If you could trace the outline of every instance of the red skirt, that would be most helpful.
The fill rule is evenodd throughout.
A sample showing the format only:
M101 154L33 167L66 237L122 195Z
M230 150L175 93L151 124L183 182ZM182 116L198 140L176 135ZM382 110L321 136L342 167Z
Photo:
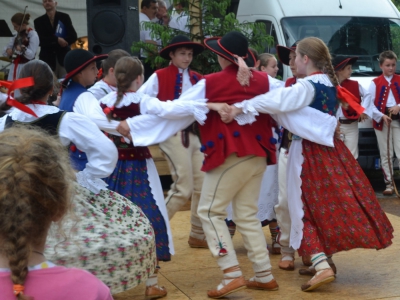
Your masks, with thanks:
M327 255L331 255L337 252L357 248L365 248L382 249L391 245L393 237L393 228L385 213L382 209L368 180L358 163L342 141L336 139L334 148L320 145L303 139L303 150L304 162L302 166L302 197L304 214L303 223L304 221L303 237L299 251L300 256L323 252Z

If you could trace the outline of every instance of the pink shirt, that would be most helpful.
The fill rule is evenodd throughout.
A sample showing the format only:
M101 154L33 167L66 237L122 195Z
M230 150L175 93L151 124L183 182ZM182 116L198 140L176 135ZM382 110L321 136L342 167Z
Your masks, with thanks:
M29 271L25 284L25 294L32 297L36 300L44 299L49 300L68 300L72 299L77 300L111 300L113 299L107 286L93 275L84 270L73 268L67 268L59 266L48 268ZM3 300L15 300L16 298L13 293L13 285L11 280L9 271L0 271L0 298Z

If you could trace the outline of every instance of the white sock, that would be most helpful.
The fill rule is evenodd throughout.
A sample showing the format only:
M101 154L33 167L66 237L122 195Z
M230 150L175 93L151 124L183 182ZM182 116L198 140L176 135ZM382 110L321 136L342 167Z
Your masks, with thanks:
M259 282L264 283L270 282L274 278L271 272L271 269L267 269L269 270L259 271L261 272L256 272L254 277L251 278L250 281L255 281Z
M206 239L205 238L204 232L202 228L203 227L201 227L191 224L191 229L190 236L197 239L202 240Z
M158 284L158 280L157 273L152 273L154 274L150 275L146 281L146 286L153 286Z
M329 269L330 267L327 260L326 254L322 252L312 255L311 256L312 266L314 267L317 273L325 269Z
M222 283L218 285L217 290L219 290L223 288L224 286L228 284L232 281L238 277L242 276L242 274L241 270L239 266L234 266L236 267L232 267L232 271L223 274L224 278L222 281ZM227 279L228 278L230 279Z
M282 256L281 260L284 261L293 261L294 259L294 253L290 252L286 252L283 250L285 250L284 248L286 247L282 247L281 250L281 256Z

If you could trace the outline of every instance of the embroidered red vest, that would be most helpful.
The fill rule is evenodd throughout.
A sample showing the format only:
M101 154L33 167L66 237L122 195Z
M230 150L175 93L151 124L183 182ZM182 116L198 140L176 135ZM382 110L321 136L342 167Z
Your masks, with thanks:
M392 92L394 97L397 104L400 104L400 76L395 74L394 74L390 85L383 75L381 75L374 79L373 80L376 86L375 100L374 104L380 112L385 113L386 107L387 102L389 94L389 88ZM378 123L375 121L373 121L374 128L378 130L382 130L383 126L383 121Z
M272 137L271 118L268 114L261 114L257 117L257 121L251 124L240 126L235 120L228 124L223 123L219 114L215 111L210 111L207 115L207 120L203 126L199 126L202 145L201 150L205 155L205 159L203 163L202 171L209 171L223 164L226 158L235 152L238 157L253 155L263 157L267 157L267 164L276 164L276 139ZM269 81L266 73L257 71L253 71L253 76L250 80L250 86L241 86L236 78L238 67L232 64L220 72L205 76L206 82L206 97L209 102L220 102L232 104L251 98L269 91Z
M162 101L171 100L179 98L181 92L182 84L180 75L179 70L176 66L171 64L171 65L165 68L155 71L158 77L159 89L158 93L157 98ZM192 85L196 84L199 80L203 78L202 75L189 69L189 75Z
M359 90L359 85L357 81L346 79L341 84L341 86L345 88L350 92L359 100L358 102L360 105L361 101L361 98ZM348 119L358 119L360 116L356 111L349 106L348 110L342 108L342 109L344 116Z

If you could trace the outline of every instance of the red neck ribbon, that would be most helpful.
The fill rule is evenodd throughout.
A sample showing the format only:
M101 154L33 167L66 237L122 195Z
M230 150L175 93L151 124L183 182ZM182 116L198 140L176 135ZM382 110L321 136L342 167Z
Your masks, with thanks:
M34 85L34 81L33 77L27 77L29 78L24 78L13 81L6 81L0 80L0 86L5 86L8 90L8 94L7 92L8 97L6 101L6 104L10 106L14 107L20 110L37 118L39 118L38 117L34 111L27 106L19 102L13 98L14 90L26 87L32 86Z

